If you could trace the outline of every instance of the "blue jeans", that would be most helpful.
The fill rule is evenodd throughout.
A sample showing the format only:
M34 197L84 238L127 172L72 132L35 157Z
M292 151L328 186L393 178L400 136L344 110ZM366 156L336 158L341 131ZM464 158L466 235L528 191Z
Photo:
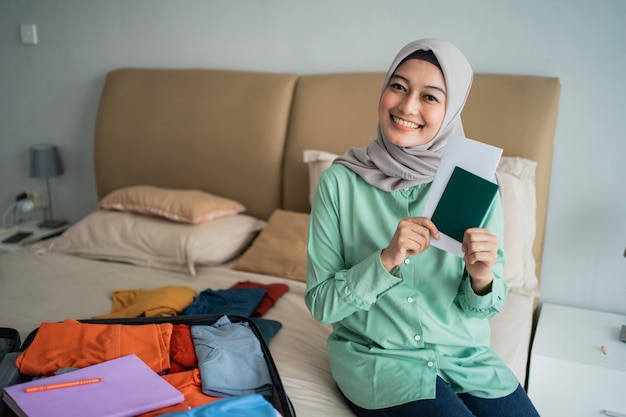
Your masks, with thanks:
M523 388L519 386L513 393L501 398L488 399L476 397L468 394L457 394L438 376L436 388L436 398L415 401L397 406L376 410L370 410L364 409L346 400L352 411L359 417L540 417Z

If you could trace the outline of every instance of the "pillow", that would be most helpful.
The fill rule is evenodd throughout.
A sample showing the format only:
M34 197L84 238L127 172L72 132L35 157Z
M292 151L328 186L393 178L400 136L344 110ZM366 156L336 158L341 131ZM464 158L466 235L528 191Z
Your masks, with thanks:
M195 225L176 223L161 218L108 210L97 210L66 230L61 236L46 242L38 247L39 253L52 252L63 253L87 258L123 262L141 266L180 272L195 275L195 264L216 265L228 261L241 254L263 227L266 222L244 214L220 218L212 221Z
M306 270L307 240L309 221L309 214L277 209L272 213L265 227L251 245L232 268L236 270L244 271L287 278L299 281L306 282Z
M497 168L497 172L500 184L504 207L504 248L506 256L506 261L504 269L504 278L512 292L524 295L539 296L539 284L535 269L536 265L533 253L533 247L536 231L536 198L535 175L537 162L517 157L502 157Z
M311 206L319 178L322 172L332 164L332 162L340 155L333 154L328 152L316 150L304 150L303 154L304 162L308 165L309 181L309 201Z
M537 162L517 157L502 157L497 168L497 173L501 187L504 207L504 248L506 256L506 262L504 272L504 279L507 283L511 292L532 296L539 296L539 285L535 270L535 260L532 252L536 230L536 199L535 174ZM322 151L304 150L304 161L308 164L309 174L309 193L311 202L320 176L324 169L329 167L334 159L339 156Z
M115 210L163 217L173 221L194 224L204 222L225 216L233 215L244 211L245 207L236 201L197 190L186 190L168 189L144 185L140 185L122 188L114 191L105 196L99 203L99 207L103 209Z

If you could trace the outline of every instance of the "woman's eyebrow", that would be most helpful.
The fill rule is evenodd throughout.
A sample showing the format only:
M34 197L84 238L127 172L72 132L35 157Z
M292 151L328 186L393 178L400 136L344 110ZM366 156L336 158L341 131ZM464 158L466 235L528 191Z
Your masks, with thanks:
M446 95L446 93L444 89L440 87L436 86L431 86L427 85L423 87L426 88L428 88L435 89L439 91L443 94Z
M398 78L402 80L406 83L410 85L411 84L407 78L399 74L393 74L390 80L395 79L393 78ZM423 87L426 88L428 88L435 89L439 91L443 94L446 95L446 93L444 89L438 86L431 85L427 85Z
M409 84L409 80L405 77L401 75L397 74L393 74L391 78L391 79L395 78L399 78L408 84Z

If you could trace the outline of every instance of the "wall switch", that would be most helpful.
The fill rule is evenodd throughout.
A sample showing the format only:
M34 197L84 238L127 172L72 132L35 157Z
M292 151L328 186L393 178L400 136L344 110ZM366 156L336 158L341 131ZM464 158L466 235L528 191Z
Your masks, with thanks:
M26 44L37 45L38 43L37 29L36 24L21 24L20 27L21 43Z

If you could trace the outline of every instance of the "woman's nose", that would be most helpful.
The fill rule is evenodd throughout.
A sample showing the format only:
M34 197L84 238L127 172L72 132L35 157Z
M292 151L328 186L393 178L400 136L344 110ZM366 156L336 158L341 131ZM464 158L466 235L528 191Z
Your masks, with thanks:
M415 99L416 98L409 96L404 97L399 105L399 107L402 112L406 114L412 114L410 115L417 114L419 111L419 100Z

